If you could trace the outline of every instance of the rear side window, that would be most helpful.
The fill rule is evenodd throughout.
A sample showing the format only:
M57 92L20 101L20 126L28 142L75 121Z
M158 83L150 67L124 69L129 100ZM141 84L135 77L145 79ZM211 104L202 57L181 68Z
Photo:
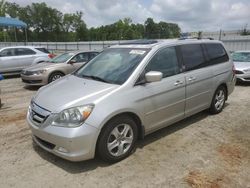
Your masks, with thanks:
M175 47L167 47L157 52L153 58L150 61L145 70L146 73L152 71L158 71L163 73L163 78L166 77L168 77L179 73L179 67L176 52Z
M47 54L51 53L45 48L35 48L35 49Z
M224 48L221 44L217 43L209 43L205 44L205 45L207 52L207 53L209 60L209 64L216 64L225 62L229 60L228 56Z
M187 71L192 70L203 67L205 65L205 61L202 49L200 44L186 44L188 45L183 45L179 48L181 48L182 55L183 57L183 61L185 65L185 70Z
M37 53L32 50L27 48L18 48L16 49L15 50L15 55L19 56L24 55L33 55Z
M0 57L5 57L14 56L15 55L14 50L13 48L9 48L11 49L7 49L3 50L0 54Z
M98 55L98 53L97 52L93 52L89 54L89 60L93 59L94 57Z

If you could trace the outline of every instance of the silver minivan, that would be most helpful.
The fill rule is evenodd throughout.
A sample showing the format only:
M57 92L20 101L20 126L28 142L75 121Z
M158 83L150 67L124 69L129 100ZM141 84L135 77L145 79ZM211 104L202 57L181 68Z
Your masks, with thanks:
M41 88L33 98L28 110L27 119L32 131L34 141L42 148L60 157L73 161L79 161L93 158L97 153L104 161L116 162L126 158L135 148L135 144L137 140L155 131L179 121L196 113L208 109L213 115L221 112L228 97L234 89L235 83L235 77L233 63L221 42L213 40L198 40L194 39L180 40L151 41L138 41L131 43L126 43L110 47L97 56L86 65L74 73Z

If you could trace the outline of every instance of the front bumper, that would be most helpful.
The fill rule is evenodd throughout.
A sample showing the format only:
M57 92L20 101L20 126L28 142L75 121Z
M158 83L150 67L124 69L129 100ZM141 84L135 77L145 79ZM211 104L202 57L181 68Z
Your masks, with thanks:
M57 127L49 125L43 126L39 126L31 120L29 111L27 115L27 120L32 132L33 139L40 147L47 151L67 160L74 161L81 161L89 159L94 158L95 154L95 148L99 133L99 130L94 127L84 123L84 124L78 127L74 128Z
M45 85L48 83L48 80L46 76L42 75L26 75L21 73L21 75L22 81L28 85L40 86Z
M240 74L236 74L237 79L243 82L250 82L250 72L246 72L248 73Z

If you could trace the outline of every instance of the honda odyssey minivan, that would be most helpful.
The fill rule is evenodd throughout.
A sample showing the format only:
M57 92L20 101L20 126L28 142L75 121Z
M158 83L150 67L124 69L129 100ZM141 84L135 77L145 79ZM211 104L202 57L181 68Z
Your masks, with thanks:
M134 149L137 140L155 131L179 121L194 114L207 109L213 114L220 113L223 109L225 102L234 89L235 83L235 77L233 63L221 42L213 40L199 40L193 39L179 40L172 40L156 41L148 40L122 44L106 49L86 65L75 72L39 89L30 104L27 116L27 120L31 128L34 141L42 148L60 157L73 161L79 161L94 158L97 153L104 161L117 162L129 156Z

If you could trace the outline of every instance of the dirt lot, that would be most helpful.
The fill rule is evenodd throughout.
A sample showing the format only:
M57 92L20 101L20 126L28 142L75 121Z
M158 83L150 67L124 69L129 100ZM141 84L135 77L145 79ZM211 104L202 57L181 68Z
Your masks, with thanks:
M214 188L226 187L239 188L250 188L250 85L238 86L227 102L226 107L221 114L212 116L205 112L200 113L181 122L166 128L146 137L145 140L139 142L138 146L135 153L124 161L112 165L108 165L97 159L76 163L66 161L44 151L32 143L31 137L31 133L25 120L25 116L30 99L36 92L37 88L24 88L24 84L20 82L20 78L14 78L0 81L0 87L2 91L1 97L4 104L0 112L0 187L96 187L175 187Z

